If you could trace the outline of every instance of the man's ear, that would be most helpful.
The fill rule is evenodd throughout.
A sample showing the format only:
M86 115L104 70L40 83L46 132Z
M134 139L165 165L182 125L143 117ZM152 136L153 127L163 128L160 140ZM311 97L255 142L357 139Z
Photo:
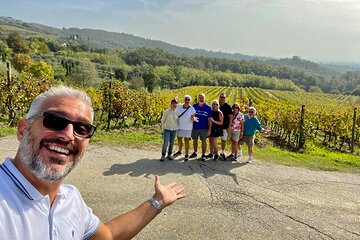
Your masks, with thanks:
M27 130L29 129L30 125L29 121L28 120L23 118L24 119L19 120L17 124L17 138L20 142L22 140Z

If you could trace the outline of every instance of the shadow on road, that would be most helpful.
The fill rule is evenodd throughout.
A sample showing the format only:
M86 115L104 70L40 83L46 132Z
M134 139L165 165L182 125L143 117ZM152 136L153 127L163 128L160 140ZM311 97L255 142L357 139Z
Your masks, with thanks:
M180 160L175 160L171 161L167 160L162 162L157 159L153 159L145 158L132 163L126 164L115 164L111 166L109 170L104 171L103 176L109 176L117 174L128 174L133 177L143 176L148 178L152 175L157 175L161 176L170 173L181 174L187 176L197 173L205 178L208 178L218 174L219 175L230 176L237 185L238 183L236 174L231 172L231 170L246 165L246 163L233 162L227 161L215 161L209 160L204 162L197 160L191 160L187 162Z

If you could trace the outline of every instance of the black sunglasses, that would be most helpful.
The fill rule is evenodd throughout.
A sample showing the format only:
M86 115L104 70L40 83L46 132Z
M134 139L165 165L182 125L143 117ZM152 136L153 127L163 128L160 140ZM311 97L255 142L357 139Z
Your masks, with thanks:
M39 116L43 116L43 126L51 130L56 131L61 131L66 128L69 124L73 124L73 131L74 135L83 138L91 138L94 133L96 129L96 127L89 123L83 122L79 122L73 121L63 116L55 114L56 113L47 112L43 112L34 116L29 118L29 119L33 119L39 117Z
M253 114L255 112L253 111L248 111L248 113Z
M185 101L190 101L190 99L189 98L185 98Z

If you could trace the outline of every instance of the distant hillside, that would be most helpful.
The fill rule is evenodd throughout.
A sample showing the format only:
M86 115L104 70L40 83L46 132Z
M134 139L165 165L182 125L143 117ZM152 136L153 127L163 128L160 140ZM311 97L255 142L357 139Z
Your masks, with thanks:
M96 48L114 50L121 48L130 49L137 49L145 47L150 48L159 48L171 53L178 55L183 55L191 57L199 56L210 57L259 62L278 67L287 67L293 69L321 75L335 75L346 72L350 67L344 66L336 66L332 65L331 69L326 66L296 57L280 59L275 59L264 57L246 55L238 53L231 54L222 52L209 51L202 49L192 49L173 45L162 41L146 39L129 34L123 33L110 32L102 30L71 28L63 28L61 29L35 23L29 23L14 19L10 17L0 17L0 38L5 38L11 32L17 31L26 37L41 37L45 38L56 39L60 42L66 42L74 40L74 36L79 44L86 44L92 48Z
M239 53L231 54L220 52L209 51L202 49L192 49L184 47L179 47L162 41L146 39L144 38L135 36L131 34L111 32L100 30L89 29L69 28L68 29L64 28L60 29L35 23L29 23L14 19L10 17L0 17L0 37L7 36L10 32L15 31L21 32L25 37L29 37L49 35L48 37L52 38L56 36L59 39L63 41L68 41L72 35L76 35L78 41L89 45L96 48L106 48L112 50L121 48L134 49L145 47L152 48L159 48L174 54L192 56L190 57L199 56L227 58L242 60L249 60L258 59L259 57L244 55Z
M340 66L338 69L332 68L331 69L324 65L323 65L303 59L298 56L294 56L291 58L285 58L277 60L271 59L265 61L265 63L278 67L284 66L297 70L301 70L317 74L324 75L336 75L340 74Z
M325 66L329 69L331 69L338 72L343 73L345 73L351 71L360 71L360 64L343 64L327 63L321 63L321 65Z

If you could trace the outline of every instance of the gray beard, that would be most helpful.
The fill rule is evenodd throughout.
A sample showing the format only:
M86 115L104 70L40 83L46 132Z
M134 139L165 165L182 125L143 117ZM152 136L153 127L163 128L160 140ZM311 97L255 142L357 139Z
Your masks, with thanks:
M51 166L45 166L43 159L39 154L40 146L37 146L34 141L34 138L32 137L29 129L25 134L24 137L20 143L19 150L19 154L21 162L25 165L36 178L43 180L52 182L56 181L61 180L67 176L77 165L80 161L83 155L83 153L79 156L70 164L62 171L57 172L51 169ZM51 159L55 162L59 162L62 160L58 160L56 159Z

